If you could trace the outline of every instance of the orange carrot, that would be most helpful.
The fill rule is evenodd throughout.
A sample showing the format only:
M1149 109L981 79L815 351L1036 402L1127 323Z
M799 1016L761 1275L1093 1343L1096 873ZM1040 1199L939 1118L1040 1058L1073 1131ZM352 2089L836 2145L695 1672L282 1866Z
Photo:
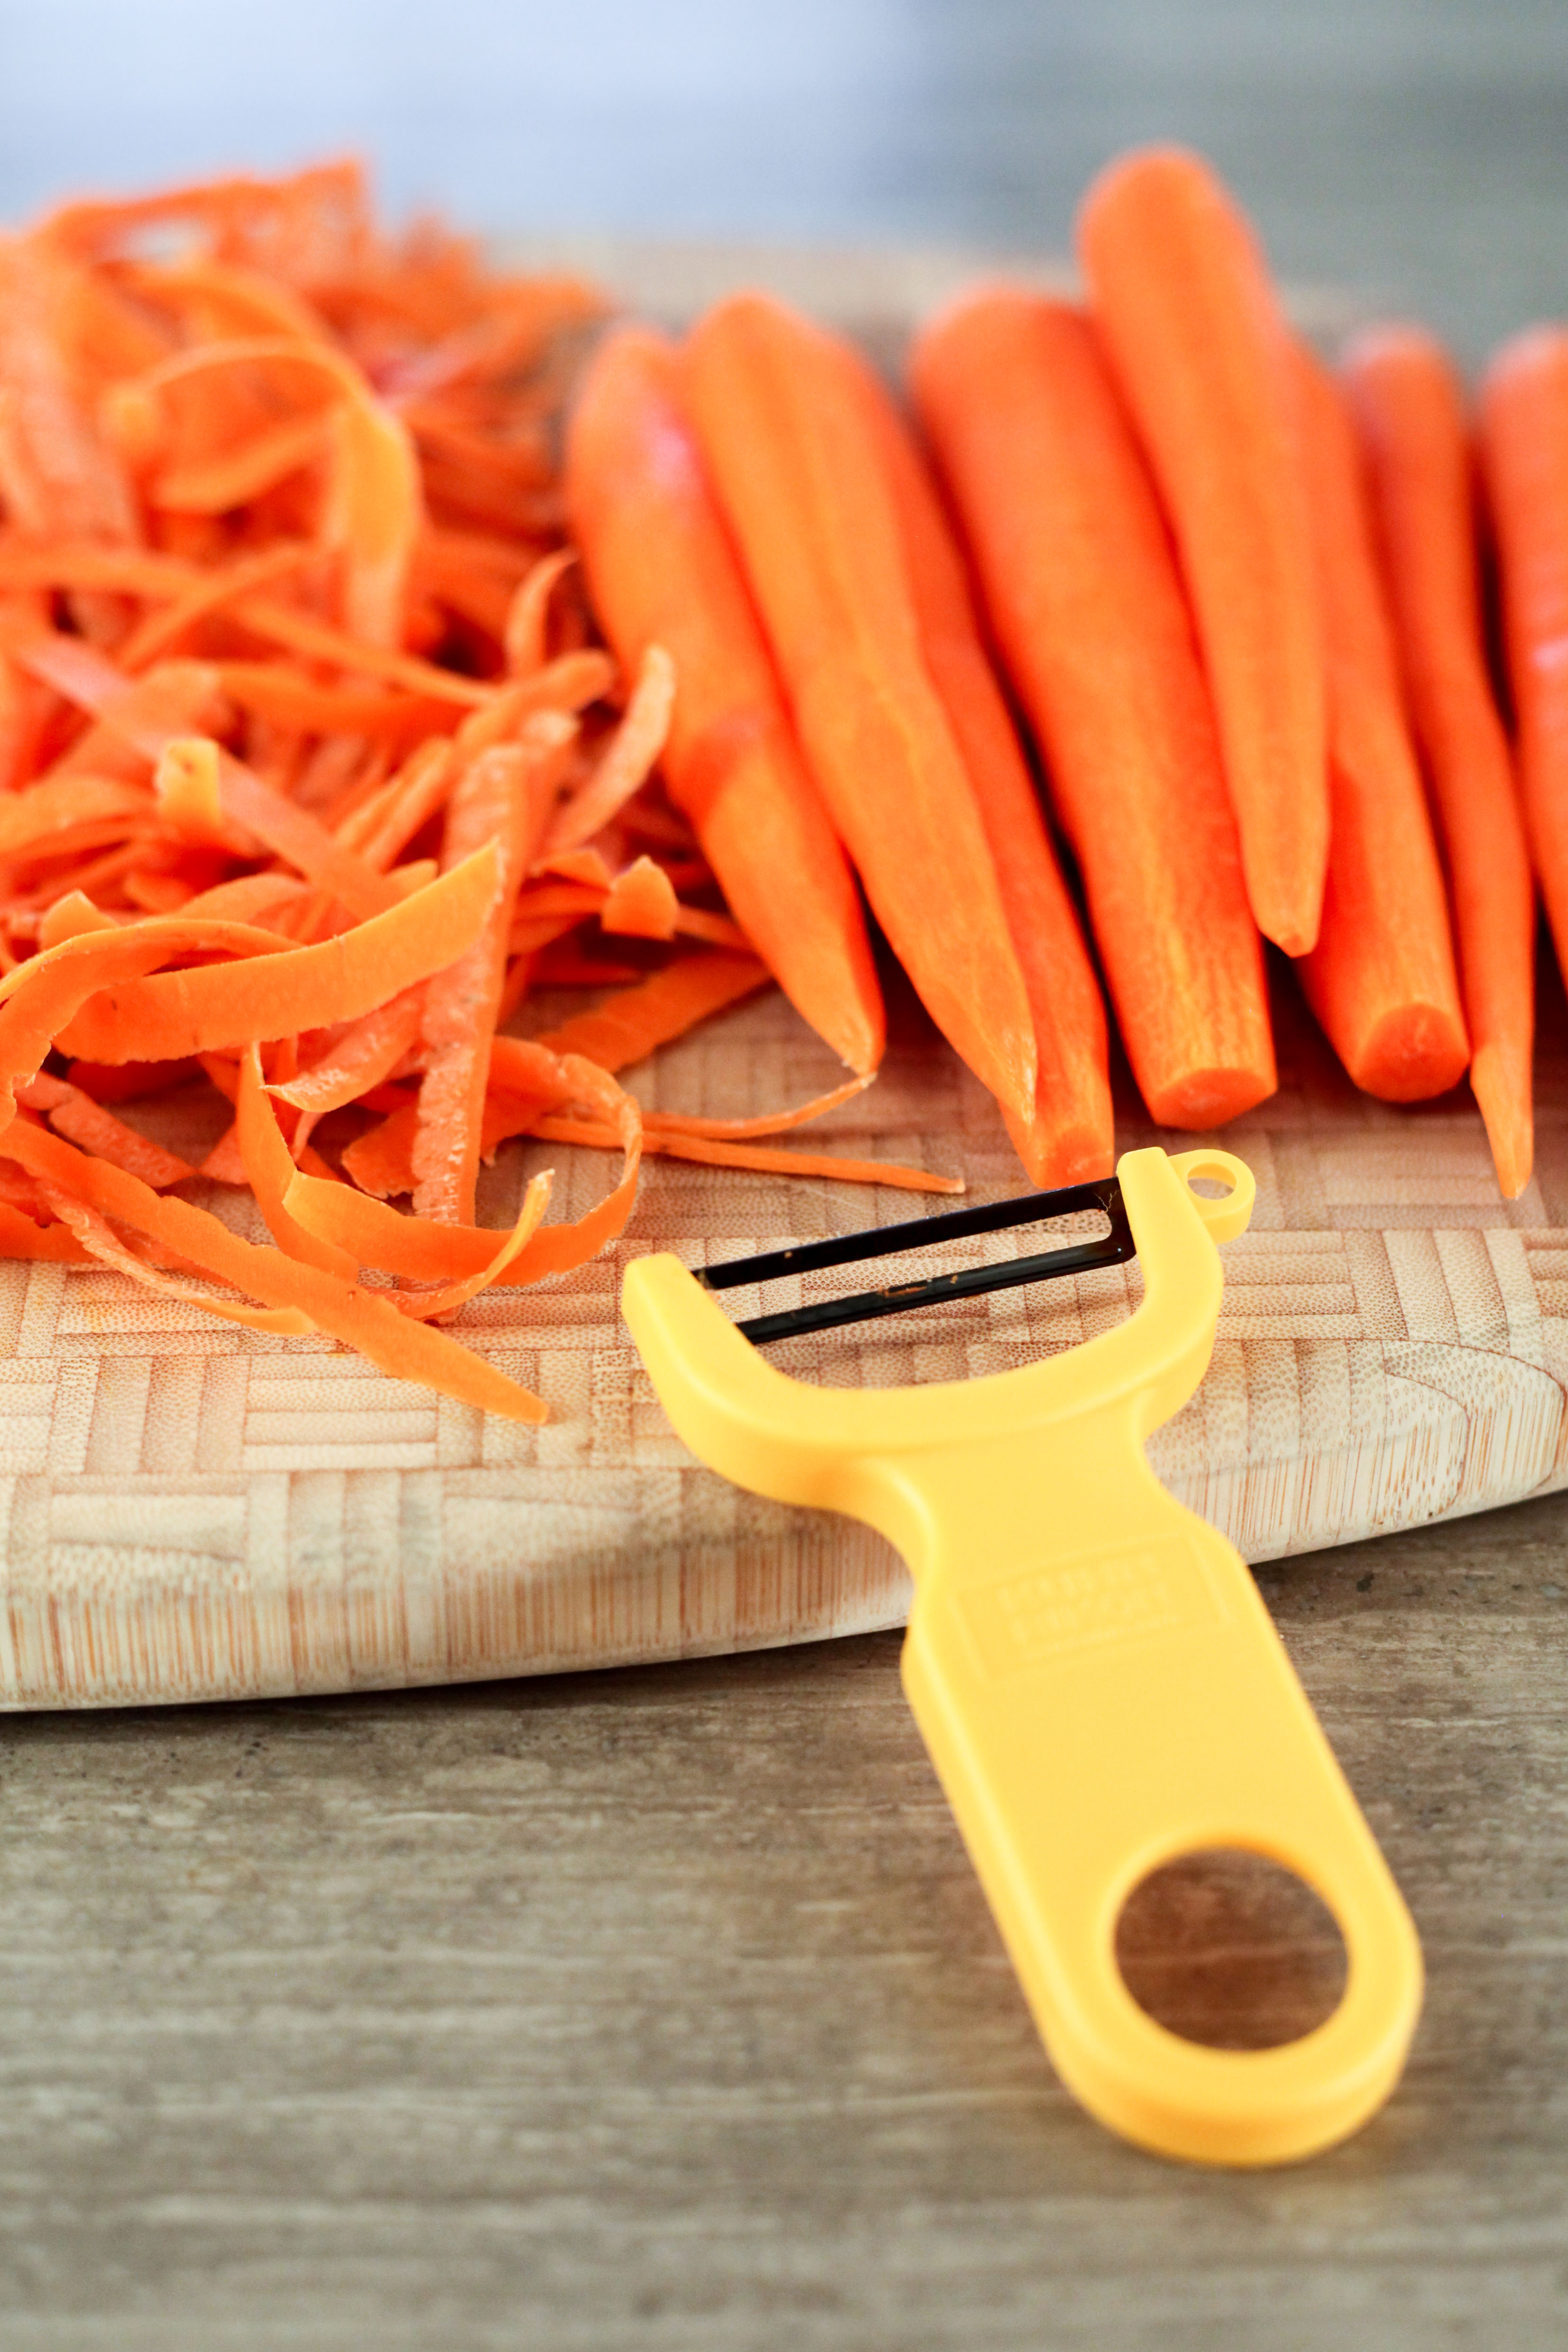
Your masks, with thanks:
M1247 222L1207 164L1181 150L1145 150L1113 163L1092 186L1079 212L1079 247L1112 368L1144 441L1174 530L1209 681L1252 911L1262 932L1293 956L1306 953L1317 940L1329 839L1324 687L1312 545L1294 446L1288 341L1261 255Z
M1564 778L1568 776L1568 701L1562 686L1563 644L1568 626L1568 538L1558 504L1568 472L1568 338L1560 328L1542 326L1527 331L1503 346L1488 367L1481 396L1481 449L1500 581L1508 671L1517 719L1519 779L1534 869L1546 907L1560 964L1568 970L1568 825L1563 814ZM1473 1080L1491 1132L1494 1118L1483 1094L1479 1050ZM1516 1188L1503 1180L1505 1192L1523 1187L1531 1164L1526 1152ZM1515 1038L1522 1026L1515 1002ZM1500 875L1492 886L1500 897Z
M1025 978L1034 1030L1038 1072L1032 1118L1026 1123L1004 1105L1010 1136L1033 1181L1043 1186L1074 1183L1111 1172L1114 1156L1104 1013L1099 988L1015 730L981 639L966 572L930 476L901 417L871 369L845 351L845 369L875 437L899 521L926 666L944 703L971 779L994 860L1011 938Z
M915 400L971 547L997 641L1044 756L1049 790L1082 874L1092 925L1133 1071L1152 1116L1163 1124L1206 1129L1237 1116L1272 1092L1276 1082L1261 947L1247 898L1207 691L1162 517L1090 323L1068 305L998 288L970 298L924 331L911 361Z
M707 484L680 394L678 358L663 338L644 329L623 328L601 343L574 409L568 443L566 484L571 524L581 546L594 606L625 667L634 669L653 643L669 647L678 681L663 764L672 797L691 818L731 908L797 1009L853 1069L875 1067L883 1047L883 1006L852 871L801 758L761 630Z
M840 353L830 338L767 297L750 294L722 304L698 324L689 348L685 386L702 448L790 699L800 747L886 934L938 1026L1000 1102L1027 1128L1034 1116L1037 1063L1030 1003L975 793L947 715L925 664L897 513L860 404L845 389Z
M1402 702L1393 634L1377 564L1354 431L1333 381L1303 346L1296 353L1303 465L1318 551L1328 680L1333 834L1320 940L1300 967L1305 992L1351 1076L1364 1090L1395 1102L1441 1094L1458 1082L1469 1058L1442 877Z
M1504 1197L1514 1198L1529 1181L1532 1160L1531 1073L1535 911L1527 845L1508 742L1494 700L1485 652L1468 430L1462 392L1443 349L1421 330L1393 328L1368 331L1347 352L1344 379L1364 455L1407 701L1447 866L1465 1013L1472 1049L1470 1082L1482 1112Z

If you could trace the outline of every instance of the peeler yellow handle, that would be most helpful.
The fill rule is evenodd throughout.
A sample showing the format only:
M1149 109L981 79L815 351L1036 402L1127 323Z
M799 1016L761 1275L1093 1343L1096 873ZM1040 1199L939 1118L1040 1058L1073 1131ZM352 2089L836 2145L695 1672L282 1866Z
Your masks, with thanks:
M1051 2055L1070 2089L1103 2122L1145 2147L1197 2161L1250 2166L1301 2158L1344 2137L1373 2114L1396 2081L1421 2003L1420 1948L1402 1899L1307 1702L1245 1565L1224 1538L1166 1496L1146 1464L1143 1442L1197 1387L1211 1351L1222 1280L1214 1242L1241 1229L1251 1206L1251 1176L1226 1153L1126 1154L1117 1171L1145 1275L1145 1301L1129 1321L1071 1354L967 1385L855 1393L804 1388L764 1363L674 1259L643 1259L627 1270L623 1310L675 1425L702 1456L758 1491L852 1511L887 1532L909 1558L916 1586L903 1661L904 1685ZM1346 1991L1333 2017L1293 2044L1245 2053L1197 2047L1158 2025L1132 2000L1114 1959L1115 1923L1125 1898L1148 1873L1182 1854L1217 1846L1253 1851L1289 1867L1315 1890L1337 1918L1349 1957ZM1202 1199L1190 1188L1207 1175L1230 1187L1225 1199Z

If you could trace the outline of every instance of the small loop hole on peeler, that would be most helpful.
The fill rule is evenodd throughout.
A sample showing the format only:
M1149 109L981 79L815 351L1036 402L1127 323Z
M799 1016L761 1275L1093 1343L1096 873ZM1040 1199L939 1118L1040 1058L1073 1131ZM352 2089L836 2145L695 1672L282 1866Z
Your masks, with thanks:
M1149 1874L1126 1899L1116 1925L1115 1957L1126 1990L1144 2012L1188 2042L1219 2050L1260 2051L1296 2042L1326 2021L1341 2003L1349 1972L1345 1947L1334 1916L1312 1889L1284 1866L1258 1854L1231 1848L1210 1848L1179 1857Z
M1252 1174L1242 1160L1218 1149L1200 1149L1173 1157L1171 1163L1212 1238L1219 1244L1235 1238L1248 1227L1257 1193Z
M1208 1167L1199 1164L1187 1167L1186 1179L1189 1189L1199 1198L1212 1200L1228 1199L1236 1189L1234 1171L1220 1164Z

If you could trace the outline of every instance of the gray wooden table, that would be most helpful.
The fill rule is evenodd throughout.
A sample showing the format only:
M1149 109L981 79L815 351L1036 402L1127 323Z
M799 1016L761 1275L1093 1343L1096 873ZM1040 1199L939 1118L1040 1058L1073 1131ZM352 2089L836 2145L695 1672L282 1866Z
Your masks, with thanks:
M732 2352L747 2347L1239 2347L1239 2352L1507 2352L1568 2343L1568 1496L1262 1571L1280 1628L1416 1915L1430 1967L1428 2010L1398 2096L1355 2142L1304 2168L1263 2176L1199 2175L1136 2155L1086 2121L1051 2078L899 1694L894 1636L683 1667L359 1700L5 1721L0 1738L0 2346L67 2351L533 2347ZM664 99L624 118L623 179L578 216L623 229L636 169L663 194L645 226L674 226L665 163L684 140L699 227L1061 243L1071 189L1124 139L1176 132L1210 144L1256 207L1286 268L1426 308L1472 352L1510 324L1564 302L1568 20L1554 0L1302 6L1125 0L1106 7L925 6L798 12L839 92L803 148L787 128L812 90L763 76L706 150L701 104ZM279 96L301 9L269 14L270 79L202 62L235 10L71 5L0 12L16 206L37 202L85 138L97 181L160 167L136 145L152 123L171 169L201 163L193 124L257 155L339 135ZM1321 1989L1322 1945L1268 1897L1228 1913L1215 1881L1193 1884L1147 1927L1144 1978L1189 2023L1252 2006L1285 2022ZM451 155L457 203L507 79L475 68L436 89L420 153ZM139 112L116 79L183 36L180 106ZM390 90L399 11L352 7L321 53L329 83L362 16ZM552 154L604 148L587 70L556 107ZM387 100L385 136L404 184L419 179L403 111ZM855 150L845 125L875 85L875 139ZM891 84L874 65L889 38L909 68Z

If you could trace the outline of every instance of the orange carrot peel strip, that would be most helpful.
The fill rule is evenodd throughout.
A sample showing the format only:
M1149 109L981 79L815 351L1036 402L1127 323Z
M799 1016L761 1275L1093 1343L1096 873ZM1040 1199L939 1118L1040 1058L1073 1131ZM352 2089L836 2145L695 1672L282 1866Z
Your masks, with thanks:
M285 950L273 934L253 933L267 956L267 975L261 983L247 961L130 980L81 1008L61 1031L50 1030L64 1052L99 1062L168 1059L286 1036L358 1019L402 991L447 967L478 939L496 898L499 873L495 849L487 846L411 897L352 929L307 948ZM0 1012L0 1075L5 1071L5 1013ZM98 941L68 942L90 952ZM126 941L128 961L137 942Z

